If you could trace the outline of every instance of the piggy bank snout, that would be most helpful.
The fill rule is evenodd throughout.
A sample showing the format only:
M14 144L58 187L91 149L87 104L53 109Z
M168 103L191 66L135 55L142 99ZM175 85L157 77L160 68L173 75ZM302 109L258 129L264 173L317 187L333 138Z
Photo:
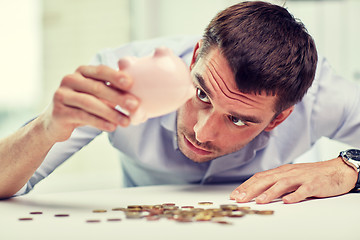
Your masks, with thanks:
M173 54L169 48L163 47L160 47L156 48L154 53L154 57L162 57L169 56L173 55Z
M121 59L118 62L118 64L119 70L123 70L127 69L131 67L131 65L133 65L136 60L136 58L134 57L125 57Z

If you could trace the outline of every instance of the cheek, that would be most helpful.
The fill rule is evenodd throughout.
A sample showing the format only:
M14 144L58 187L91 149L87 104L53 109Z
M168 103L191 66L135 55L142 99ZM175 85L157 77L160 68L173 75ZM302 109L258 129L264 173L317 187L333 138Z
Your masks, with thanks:
M178 121L183 125L187 125L185 126L189 127L189 125L193 125L196 123L197 119L197 110L194 106L193 101L193 99L190 99L179 109L178 114L179 118Z

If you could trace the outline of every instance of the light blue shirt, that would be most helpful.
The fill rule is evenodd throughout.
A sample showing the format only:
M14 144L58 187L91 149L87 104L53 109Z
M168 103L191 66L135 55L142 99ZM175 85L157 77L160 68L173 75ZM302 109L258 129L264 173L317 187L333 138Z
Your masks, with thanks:
M335 75L325 58L320 57L314 82L301 102L297 104L291 115L281 124L271 132L263 132L241 150L205 163L196 163L188 159L179 151L176 138L176 112L160 117L151 119L142 124L125 128L119 127L108 135L111 144L125 155L121 160L125 186L140 186L160 184L186 184L191 183L208 184L212 183L241 182L245 180L255 173L277 167L284 164L291 163L299 156L311 148L319 138L323 136L355 146L360 146L360 87L356 83L345 80ZM117 68L117 59L127 56L142 56L149 55L157 46L165 46L170 48L189 65L193 49L199 37L174 37L141 42L134 42L116 49L110 49L103 51L96 56L91 64L102 64ZM67 141L55 144L46 157L44 161L24 187L16 195L22 194L31 190L35 184L47 176L58 166L100 134L100 130L89 127L82 127L75 130L72 135Z

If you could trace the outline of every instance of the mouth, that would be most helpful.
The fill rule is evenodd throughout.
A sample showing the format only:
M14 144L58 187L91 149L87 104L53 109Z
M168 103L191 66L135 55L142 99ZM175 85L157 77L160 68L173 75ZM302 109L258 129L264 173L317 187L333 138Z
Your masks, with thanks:
M195 146L195 145L188 140L185 135L183 135L184 137L184 141L186 145L190 150L199 155L207 155L211 154L211 152L200 148Z

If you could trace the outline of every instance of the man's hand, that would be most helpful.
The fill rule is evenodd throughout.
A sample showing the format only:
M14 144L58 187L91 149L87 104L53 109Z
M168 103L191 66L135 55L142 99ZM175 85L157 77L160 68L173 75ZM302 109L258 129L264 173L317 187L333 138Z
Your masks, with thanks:
M314 163L292 164L284 165L277 168L262 172L257 173L237 188L231 193L230 198L240 203L248 202L255 198L256 203L262 204L270 202L282 196L283 203L294 203L299 202L309 197L327 197L340 195L349 192L355 185L358 175L356 171L346 164L345 164L340 157L327 161Z
M127 126L130 122L130 118L114 109L117 105L129 112L130 114L134 113L139 104L139 100L134 96L127 92L133 84L132 79L123 72L112 69L106 66L101 65L99 66L82 66L77 69L75 73L65 76L62 80L60 86L55 93L52 104L40 118L44 124L45 128L49 134L49 138L56 141L63 141L69 138L74 129L81 126L89 125L105 131L114 131L117 126Z

